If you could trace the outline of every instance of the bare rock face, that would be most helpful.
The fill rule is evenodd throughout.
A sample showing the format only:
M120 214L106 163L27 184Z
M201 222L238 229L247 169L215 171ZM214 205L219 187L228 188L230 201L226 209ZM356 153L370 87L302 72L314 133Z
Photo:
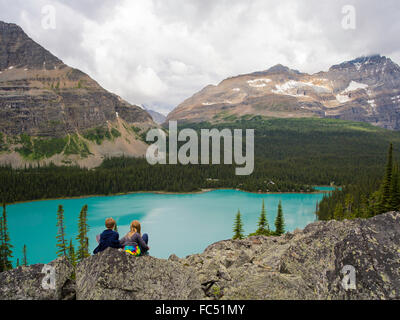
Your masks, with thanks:
M150 115L139 107L131 105L117 96L105 90L86 74L65 64L27 36L18 25L5 23L0 21L0 124L1 132L14 135L23 133L40 136L62 136L98 126L106 126L108 121L115 121L119 117L130 123L152 123Z
M74 299L75 295L74 281L72 280L73 268L66 258L60 258L48 264L48 265L55 268L54 276L55 282L55 288L47 287L42 285L43 280L47 277L46 272L44 268L45 264L38 264L26 267L22 266L12 270L0 273L0 300L69 300Z
M175 262L153 258L149 256L139 257L135 257L118 250L109 248L98 254L88 258L78 265L76 276L76 285L77 299L82 300L100 300L104 299L115 300L189 300L199 299L203 297L201 287L192 269L181 265Z
M177 120L183 122L198 122L202 121L221 122L257 115L280 118L294 118L309 117L330 118L366 122L388 129L400 130L400 67L390 59L379 55L363 57L337 65L331 67L328 72L321 72L314 74L307 74L278 65L264 71L232 77L224 80L216 86L209 85L183 102L168 115L168 120Z
M18 25L0 22L0 164L10 164L19 168L27 163L43 160L42 164L52 162L58 164L70 163L92 168L94 163L99 164L104 157L119 155L142 156L145 145L136 132L132 131L132 126L145 130L155 125L150 115L140 107L132 105L113 93L108 92L86 74L77 69L71 68L27 36ZM99 151L91 142L82 138L89 130L101 130L110 135L113 128L119 131L120 141L104 148L111 151ZM49 160L51 156L35 155L44 143L47 154L57 155ZM59 141L63 139L64 146L54 147L54 141ZM126 135L122 134L121 129L126 131ZM126 146L124 141L133 147Z

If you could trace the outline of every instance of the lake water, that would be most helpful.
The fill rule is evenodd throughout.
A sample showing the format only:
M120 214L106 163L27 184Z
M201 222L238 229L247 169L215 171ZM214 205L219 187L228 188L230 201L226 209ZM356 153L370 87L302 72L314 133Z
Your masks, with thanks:
M75 199L49 200L15 204L7 206L9 231L14 253L14 260L21 258L23 245L27 245L28 264L51 262L56 256L56 215L59 204L63 205L64 210L67 240L76 238L78 216L83 205L88 204L88 215L90 250L92 251L97 245L95 237L104 230L104 220L108 217L113 217L117 222L121 238L129 229L129 225L132 220L140 220L143 232L149 233L150 254L156 257L166 258L173 253L181 257L191 254L202 252L206 247L214 242L231 238L233 224L236 213L240 208L246 234L256 231L263 198L265 202L269 224L273 230L278 203L281 199L287 231L292 231L297 228L302 228L315 220L315 213L316 202L322 199L323 193L306 194L302 193L264 194L249 193L233 190L217 190L209 192L196 194L166 194L140 193L116 196L92 197ZM323 186L322 191L333 190Z

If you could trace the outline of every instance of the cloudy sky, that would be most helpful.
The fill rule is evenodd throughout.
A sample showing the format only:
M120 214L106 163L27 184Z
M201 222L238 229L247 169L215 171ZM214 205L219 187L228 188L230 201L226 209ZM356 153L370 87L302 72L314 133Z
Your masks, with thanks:
M0 20L19 24L27 34L66 63L87 73L104 87L134 104L143 104L166 114L181 102L208 84L216 84L227 77L266 69L279 63L301 71L310 73L326 70L332 65L364 55L379 53L391 57L395 62L400 63L400 1L394 0L228 0L0 0ZM355 9L355 20L351 20L353 11L346 11L349 5ZM53 7L55 16L50 16Z

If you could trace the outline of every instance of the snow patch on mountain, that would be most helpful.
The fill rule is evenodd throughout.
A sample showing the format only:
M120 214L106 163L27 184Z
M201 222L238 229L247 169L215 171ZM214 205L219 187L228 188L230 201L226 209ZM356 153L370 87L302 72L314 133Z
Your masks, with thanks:
M349 95L345 95L339 94L335 96L337 97L336 98L338 102L342 103L346 103L350 101L351 99L347 96Z
M207 106L221 104L232 104L234 103L230 100L222 100L224 101L216 102L212 102L206 101L208 102L203 102L202 105Z
M293 80L290 80L281 85L277 84L275 90L272 90L273 93L293 96L297 97L300 96L304 96L304 93L300 94L298 92L299 89L303 89L312 90L319 93L326 93L330 92L329 88L325 87L327 86L318 85L314 83L310 82L301 82Z
M268 83L271 82L271 79L263 78L261 79L248 80L247 82L250 87L261 88L267 86Z
M346 93L359 90L361 89L366 90L369 86L366 84L360 83L355 81L351 81L349 85L342 93Z

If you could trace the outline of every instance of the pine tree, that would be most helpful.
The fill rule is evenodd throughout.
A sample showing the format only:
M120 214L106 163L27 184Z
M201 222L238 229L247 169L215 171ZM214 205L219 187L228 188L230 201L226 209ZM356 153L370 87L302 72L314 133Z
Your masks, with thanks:
M360 204L359 213L357 217L359 218L363 218L365 219L370 217L370 214L368 205L368 201L367 197L363 194L361 197Z
M340 221L344 219L344 212L342 203L339 201L336 205L335 209L334 210L334 216L333 218L338 221Z
M4 230L3 217L1 214L0 219L0 272L5 271L6 269L5 263L4 244Z
M16 267L18 268L20 266L19 259L17 257Z
M391 142L389 149L387 158L387 162L386 166L385 173L381 188L381 202L379 203L378 210L379 210L378 214L383 213L390 210L391 187L393 170L393 145Z
M6 205L7 204L3 203L3 212L0 223L0 241L1 239L0 248L0 259L1 261L0 270L3 271L9 270L13 268L11 260L12 256L12 252L11 248L13 247L10 242L10 238L8 233L7 220Z
M267 236L270 234L270 230L268 221L266 213L265 204L264 200L263 198L262 204L262 208L258 224L258 228L256 232L256 235L263 235Z
M315 221L318 221L319 219L319 201L316 201L315 216Z
M64 217L64 213L63 206L59 204L57 215L57 222L58 232L56 237L57 241L56 247L58 248L57 252L56 253L58 257L65 256L67 256L67 247L65 239L65 234Z
M354 196L351 194L347 194L345 197L345 209L344 218L347 219L354 219L355 217L355 215L353 211Z
M77 262L77 258L75 252L75 251L72 240L71 238L70 243L68 249L68 259L70 263L74 266L76 266Z
M117 232L118 232L117 222L116 224L115 222L114 231Z
M23 250L23 265L26 266L28 265L27 258L27 251L26 246L24 243Z
M399 210L400 206L400 178L399 167L397 163L396 163L393 168L392 181L391 180L390 193L389 206L388 211L395 211Z
M76 238L78 241L79 245L77 253L77 259L79 262L90 255L88 250L89 245L89 241L87 235L89 227L88 228L87 219L87 214L88 206L84 205L81 211L79 216L78 227L78 235Z
M242 239L244 238L243 233L243 224L241 220L241 217L240 210L239 210L236 216L234 224L234 228L233 229L234 233L233 240Z
M278 236L279 236L285 233L285 226L283 213L281 200L280 202L279 200L277 216L275 222L275 235Z

